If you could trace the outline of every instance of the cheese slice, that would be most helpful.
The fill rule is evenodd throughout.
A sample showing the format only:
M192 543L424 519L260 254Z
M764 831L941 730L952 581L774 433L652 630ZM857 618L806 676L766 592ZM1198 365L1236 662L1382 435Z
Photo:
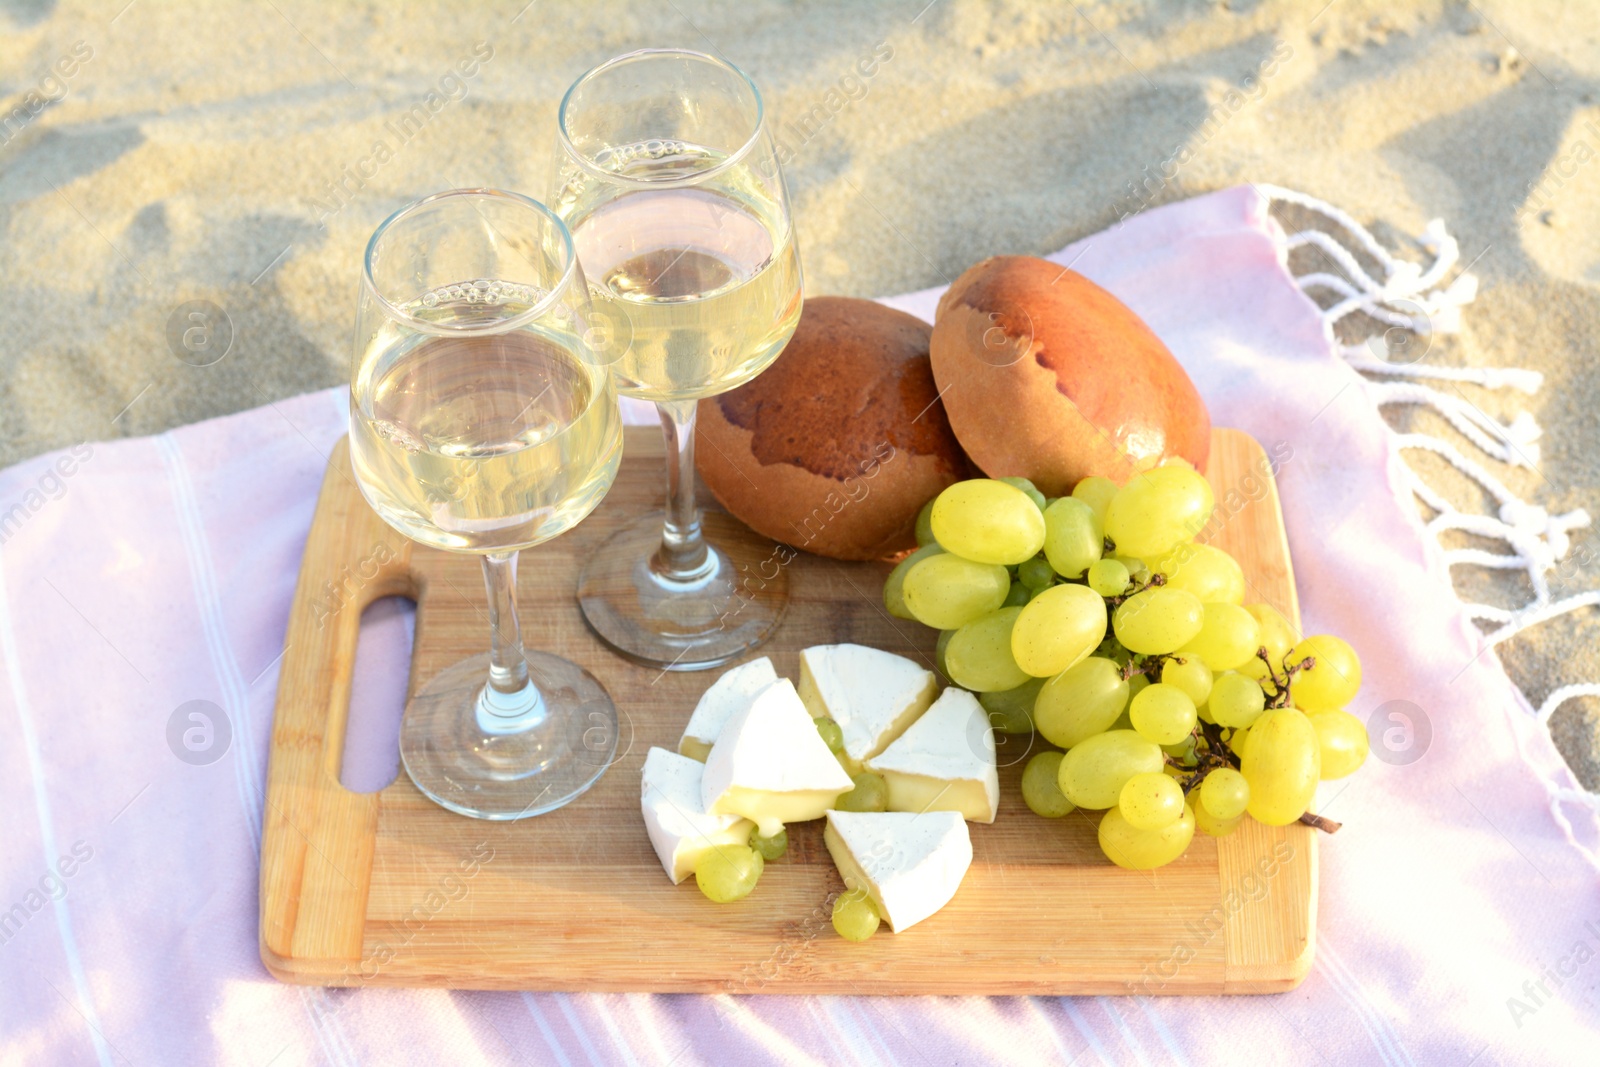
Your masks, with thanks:
M704 810L713 814L740 815L755 822L764 836L773 836L786 824L819 818L853 784L823 740L790 680L781 678L761 690L746 708L731 716L708 756L702 779Z
M972 861L972 850L967 825L958 812L933 810L925 813L828 811L824 842L848 888L864 888L893 932L901 932L938 911L953 897Z
M748 844L752 822L736 815L707 815L702 807L701 782L704 767L699 761L653 746L648 752L643 771L641 805L647 832L669 878L676 884L693 874L702 856L710 850L722 846Z
M888 789L888 810L900 812L954 811L973 821L993 823L998 808L999 790L995 742L988 716L973 694L952 686L897 740L865 765L885 778Z
M679 753L704 763L726 723L734 714L746 707L759 691L777 679L770 658L764 656L735 667L723 673L702 695L691 716L678 746Z
M859 773L865 760L879 754L928 708L939 691L935 674L905 657L866 646L848 643L810 647L802 651L799 693L812 717L829 717L839 725L845 745L838 758L851 775Z

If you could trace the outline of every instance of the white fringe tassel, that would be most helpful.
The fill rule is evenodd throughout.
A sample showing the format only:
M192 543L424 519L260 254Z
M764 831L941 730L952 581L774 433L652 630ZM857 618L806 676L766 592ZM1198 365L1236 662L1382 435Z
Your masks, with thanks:
M1335 323L1356 312L1422 337L1459 332L1461 307L1475 300L1477 277L1462 270L1446 285L1440 285L1459 261L1459 246L1440 219L1431 220L1417 240L1434 257L1426 267L1393 256L1349 214L1319 199L1278 186L1257 185L1271 201L1295 204L1333 221L1350 237L1349 245L1321 230L1300 231L1287 237L1287 250L1313 245L1328 256L1346 275L1315 271L1296 277L1301 290L1331 290L1339 299L1322 313L1331 337ZM1486 492L1496 503L1497 515L1468 514L1457 509L1412 471L1411 486L1418 499L1435 514L1426 527L1436 537L1451 529L1507 544L1507 553L1472 548L1445 550L1447 565L1524 571L1534 592L1533 600L1515 611L1484 604L1465 604L1471 617L1500 625L1483 639L1491 647L1537 625L1586 607L1600 607L1600 589L1555 599L1547 576L1571 549L1570 531L1590 526L1591 516L1581 509L1557 515L1520 499L1484 466L1444 440L1423 434L1396 434L1397 448L1433 452ZM1456 388L1458 382L1534 395L1544 380L1538 372L1517 368L1448 367L1394 362L1379 358L1369 345L1340 346L1342 355L1358 372L1395 380L1370 383L1378 405L1423 405L1437 412L1488 458L1516 467L1533 469L1539 460L1540 427L1532 415L1522 411L1507 425L1484 413ZM1570 802L1600 815L1600 795L1564 787L1543 777L1553 815L1572 843L1600 867L1600 856L1577 841L1561 805ZM1537 711L1538 722L1545 726L1558 706L1577 696L1600 696L1600 682L1566 685L1552 692ZM1354 256L1351 244L1378 262L1380 278L1368 273ZM1423 379L1448 383L1454 394L1419 383Z

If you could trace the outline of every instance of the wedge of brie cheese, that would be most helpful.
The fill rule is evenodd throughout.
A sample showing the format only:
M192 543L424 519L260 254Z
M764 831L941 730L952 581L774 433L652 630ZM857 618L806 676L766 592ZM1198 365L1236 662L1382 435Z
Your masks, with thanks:
M953 687L946 689L932 706L881 754L865 762L867 768L883 776L888 788L888 809L894 812L954 811L973 821L993 823L1000 802L995 742L987 714L972 693Z
M728 720L736 713L744 709L759 691L777 679L771 660L764 656L730 669L721 675L702 695L691 716L678 746L680 753L703 763Z
M819 818L853 784L823 740L790 680L781 678L762 689L744 710L735 713L727 722L708 756L702 779L703 808L707 813L742 816L755 822L764 836L774 836L785 824Z
M939 690L935 674L905 657L866 646L847 644L813 646L802 651L799 693L812 717L829 717L839 725L845 746L838 758L851 775L858 773L866 760L881 753L929 707Z
M892 931L901 932L938 911L953 897L970 865L973 855L967 826L960 814L952 811L930 811L925 813L828 811L824 841L847 887L865 890Z
M722 846L747 844L753 826L749 820L733 815L709 815L704 812L701 791L703 764L691 758L653 746L647 755L643 771L641 806L648 834L668 876L675 885L692 875L701 857L711 849Z

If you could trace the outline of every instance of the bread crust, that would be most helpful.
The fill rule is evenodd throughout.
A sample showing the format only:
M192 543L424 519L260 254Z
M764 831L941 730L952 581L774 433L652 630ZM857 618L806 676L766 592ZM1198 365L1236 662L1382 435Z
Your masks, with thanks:
M931 342L931 363L951 427L976 465L991 477L1027 476L1048 496L1065 495L1082 478L1097 474L1120 482L1175 455L1203 470L1209 449L1210 423L1205 405L1182 366L1148 326L1113 295L1078 273L1037 257L1002 256L983 260L963 273L941 299Z
M940 402L929 360L930 327L919 319L871 301L840 297L807 298L796 333L773 365L746 385L698 403L696 464L703 481L723 506L757 532L789 545L834 558L856 560L880 558L914 546L914 520L922 505L946 486L975 473L951 430Z

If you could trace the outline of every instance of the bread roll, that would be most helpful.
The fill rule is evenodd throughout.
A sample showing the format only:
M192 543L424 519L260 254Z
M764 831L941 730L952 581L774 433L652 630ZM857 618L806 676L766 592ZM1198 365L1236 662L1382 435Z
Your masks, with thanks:
M1175 455L1204 470L1211 436L1208 410L1182 366L1149 327L1116 297L1076 272L1036 257L1003 256L985 259L963 273L940 300L931 346L932 365L951 427L973 461L990 477L1027 476L1048 496L1065 495L1082 478L1097 474L1121 483Z
M840 297L806 299L797 330L780 356L762 375L734 390L698 403L697 465L702 480L727 510L755 530L780 542L837 559L874 559L914 547L914 522L921 506L948 485L974 473L947 423L929 365L930 327L917 318L871 301Z

